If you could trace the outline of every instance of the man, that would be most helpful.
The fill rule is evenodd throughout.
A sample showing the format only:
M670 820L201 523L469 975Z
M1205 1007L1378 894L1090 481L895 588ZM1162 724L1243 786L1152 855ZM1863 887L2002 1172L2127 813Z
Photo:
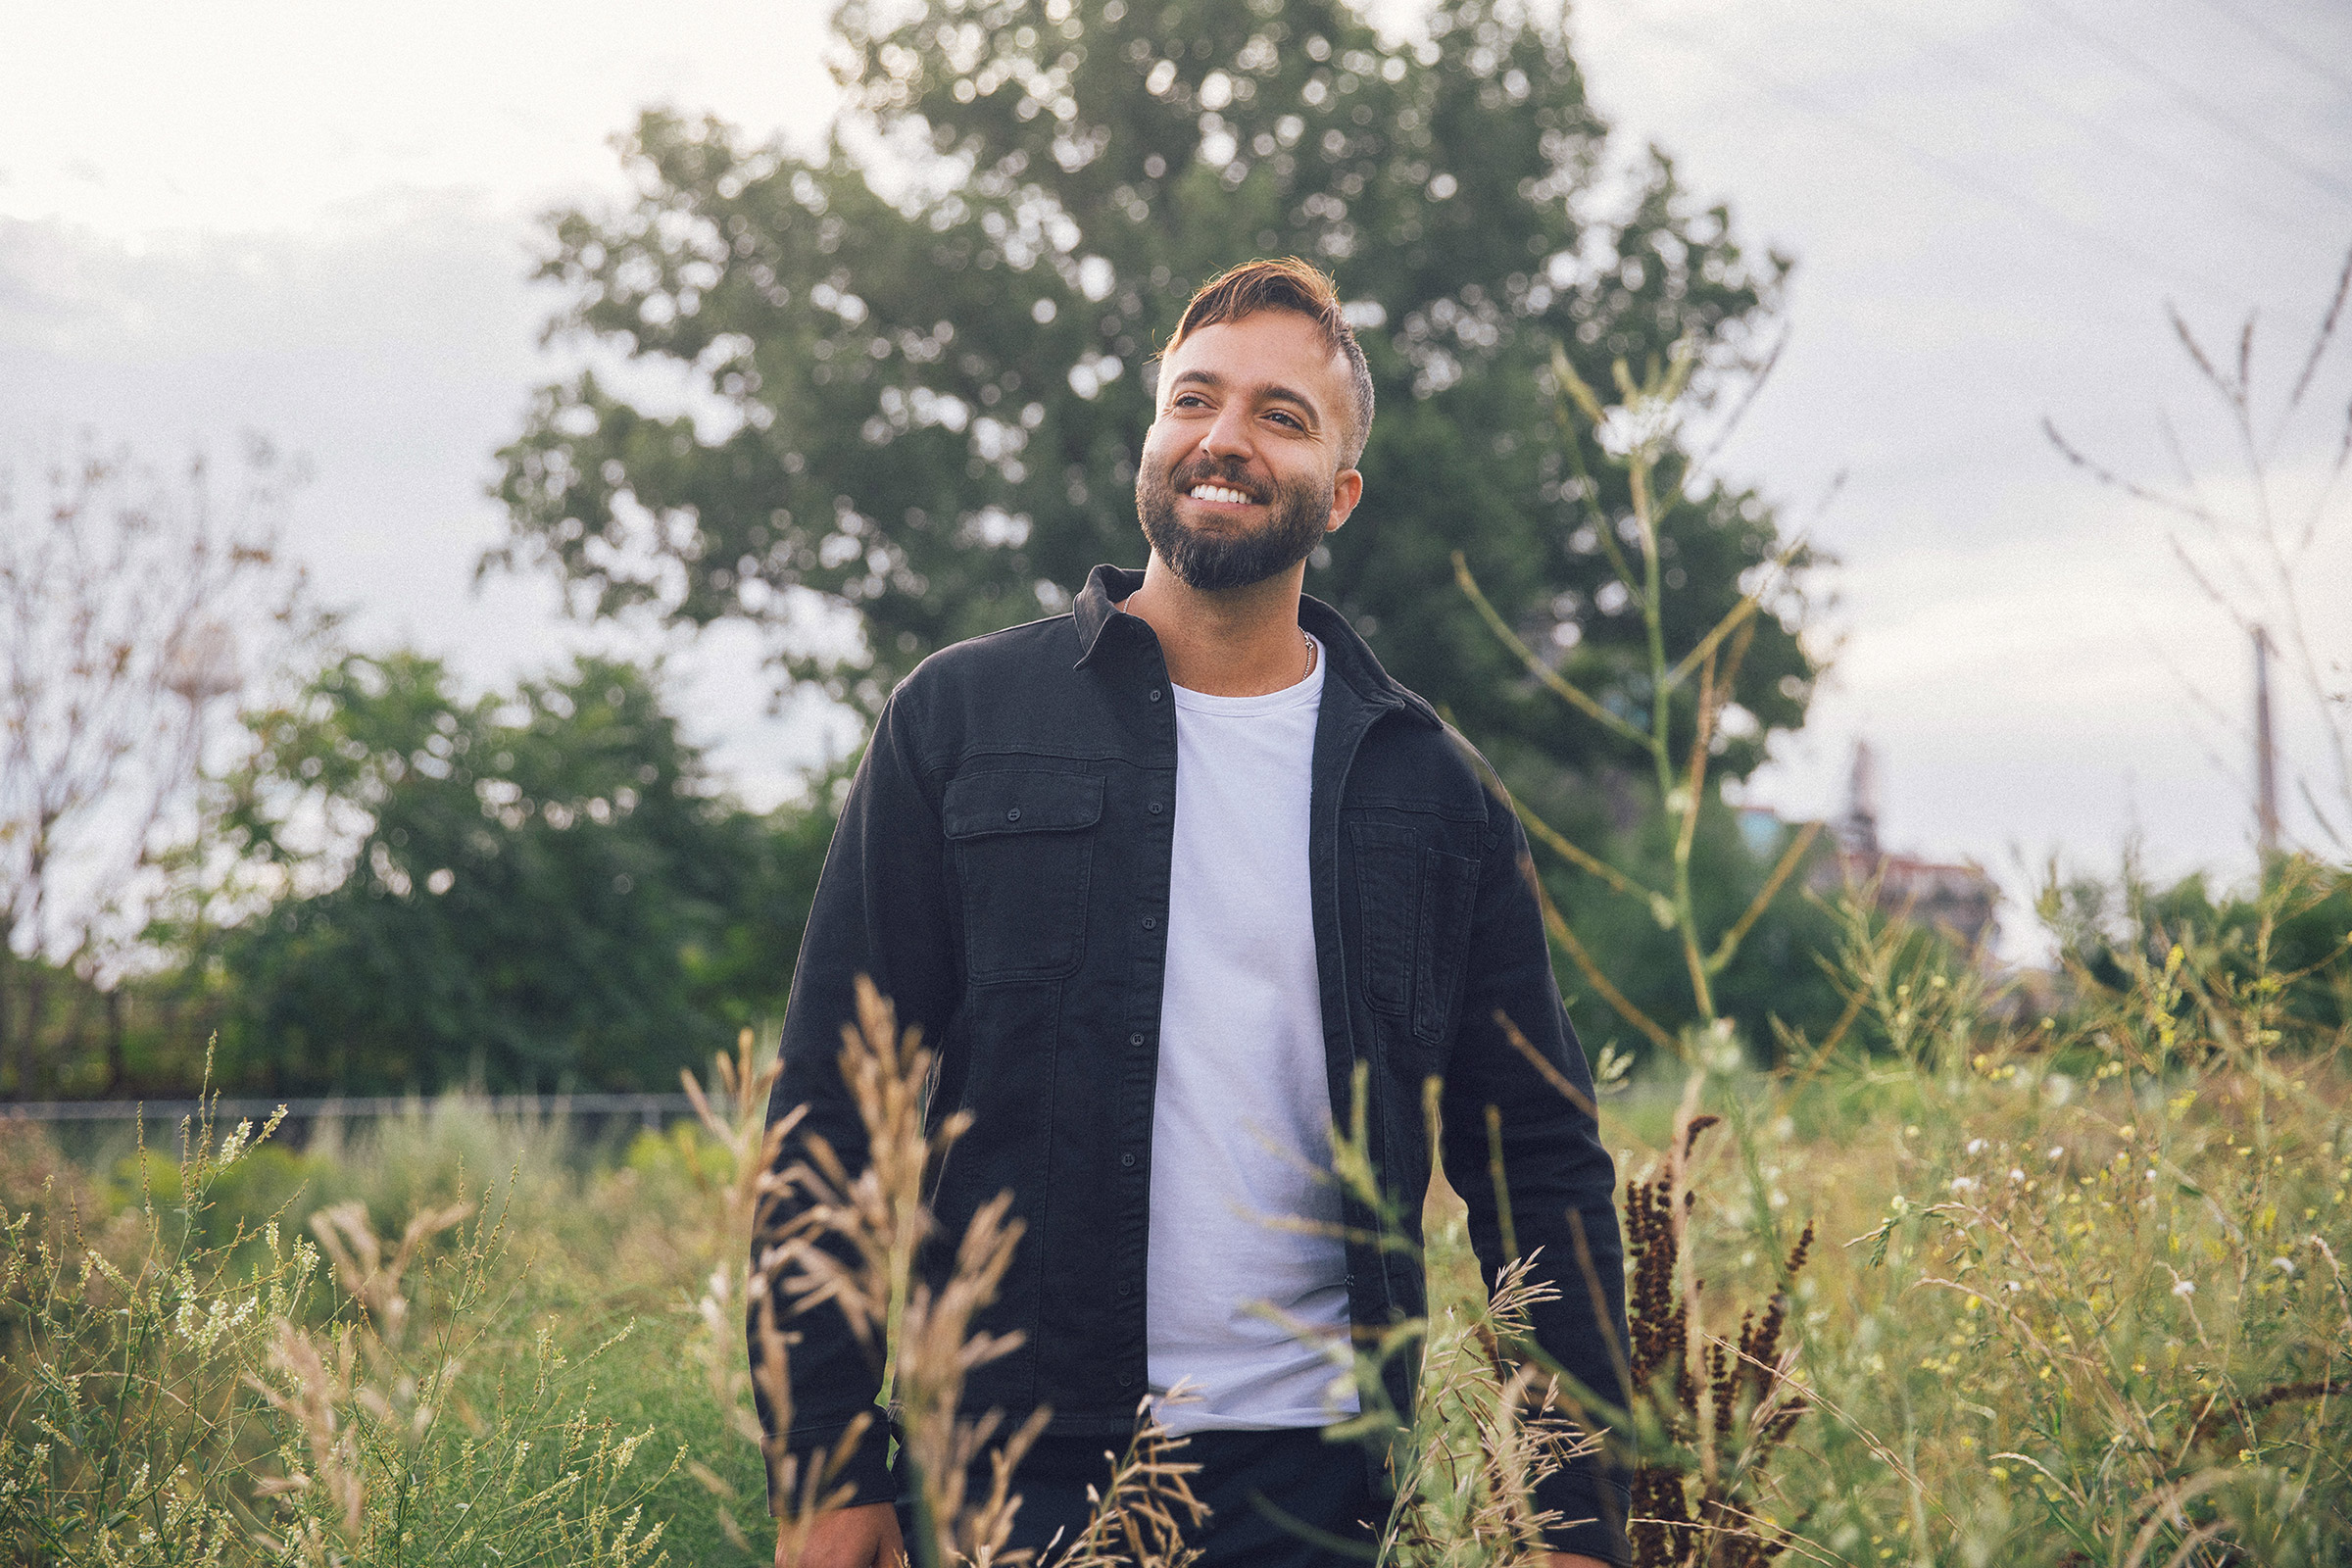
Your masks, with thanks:
M1534 1315L1537 1341L1587 1387L1621 1402L1622 1274L1611 1167L1591 1116L1549 1086L1496 1023L1504 1015L1588 1098L1592 1078L1559 1003L1519 826L1426 703L1389 678L1342 616L1301 593L1305 559L1357 506L1373 386L1329 280L1303 262L1238 267L1195 296L1163 357L1136 492L1151 560L1142 574L1098 566L1069 614L975 639L926 660L888 702L845 806L801 950L771 1116L808 1103L804 1124L856 1160L862 1144L836 1063L856 975L865 973L941 1054L934 1103L975 1116L941 1175L934 1208L948 1236L1007 1188L1026 1233L985 1327L1025 1342L969 1379L969 1408L1052 1409L1052 1426L1018 1475L1020 1546L1074 1528L1144 1397L1185 1381L1199 1399L1162 1405L1214 1513L1200 1540L1211 1563L1320 1564L1351 1560L1257 1505L1260 1499L1324 1536L1366 1541L1387 1511L1376 1461L1321 1431L1355 1411L1352 1393L1334 1395L1333 1343L1422 1312L1426 1287L1414 1252L1378 1244L1376 1219L1329 1183L1329 1135L1365 1073L1370 1152L1415 1244L1429 1168L1423 1084L1442 1075L1443 1152L1489 1284L1504 1259L1504 1225L1490 1175L1490 1107L1496 1108L1513 1231L1560 1292ZM795 1452L824 1450L876 1396L876 1376L836 1311L803 1316L791 1363ZM878 1431L848 1466L856 1500L815 1525L804 1568L870 1568L899 1561L902 1534ZM1574 1522L1551 1541L1553 1565L1625 1561L1623 1484L1590 1461L1550 1481L1537 1500ZM1400 1356L1389 1366L1389 1396L1408 1408L1416 1367Z

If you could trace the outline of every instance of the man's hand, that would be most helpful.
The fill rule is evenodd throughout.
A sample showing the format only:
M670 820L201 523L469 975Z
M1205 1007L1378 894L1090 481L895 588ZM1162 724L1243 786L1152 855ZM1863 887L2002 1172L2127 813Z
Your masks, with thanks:
M904 1568L906 1558L894 1504L871 1503L820 1513L809 1526L804 1545L797 1557L788 1554L786 1534L779 1532L775 1568ZM1590 1559L1569 1559L1579 1563Z

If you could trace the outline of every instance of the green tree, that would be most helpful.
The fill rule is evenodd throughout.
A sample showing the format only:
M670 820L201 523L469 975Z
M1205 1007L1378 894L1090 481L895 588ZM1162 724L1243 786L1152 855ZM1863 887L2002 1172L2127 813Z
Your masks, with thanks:
M2301 856L2276 856L2267 860L2254 887L2215 889L2205 872L2196 872L2164 888L2148 884L2131 861L2115 884L2084 876L2043 887L2040 911L2059 941L2059 963L2081 991L2094 997L2128 992L2137 968L2162 968L2176 946L2208 985L2218 985L2227 996L2246 996L2260 977L2269 976L2279 1010L2314 1038L2352 1023L2352 869Z
M253 716L258 748L226 824L252 860L278 868L281 896L220 938L225 1071L232 1082L368 1092L478 1083L494 1089L665 1089L760 1016L778 1016L831 824L823 809L756 816L712 791L704 763L643 670L595 658L503 697L460 698L438 661L400 654L346 657L323 670L292 706Z
M1151 407L1149 360L1200 281L1250 254L1302 253L1332 269L1361 324L1382 409L1365 455L1366 502L1308 579L1362 628L1393 672L1447 709L1515 780L1641 760L1644 753L1548 696L1450 587L1449 554L1461 550L1499 614L1586 690L1624 713L1646 709L1647 635L1582 503L1630 527L1625 471L1601 461L1601 432L1557 426L1549 358L1556 343L1592 381L1692 346L1702 397L1745 369L1786 263L1743 253L1721 207L1699 210L1654 151L1611 184L1605 138L1563 31L1512 5L1441 0L1417 40L1386 41L1348 5L1315 0L945 0L915 13L850 0L835 16L847 108L822 157L747 143L721 122L648 112L623 145L638 196L623 210L555 213L543 271L571 297L553 324L692 384L696 411L669 415L631 402L592 371L543 389L502 462L511 537L484 564L546 564L587 613L640 607L677 623L745 618L767 628L782 670L869 711L914 662L949 641L1061 609L1092 564L1140 559L1131 484ZM1697 477L1674 448L1657 466L1668 643L1688 648L1785 552L1772 513L1755 495ZM1800 577L1780 577L1722 716L1716 778L1752 770L1771 731L1800 724L1816 669L1797 641ZM863 636L846 655L818 608L849 612Z

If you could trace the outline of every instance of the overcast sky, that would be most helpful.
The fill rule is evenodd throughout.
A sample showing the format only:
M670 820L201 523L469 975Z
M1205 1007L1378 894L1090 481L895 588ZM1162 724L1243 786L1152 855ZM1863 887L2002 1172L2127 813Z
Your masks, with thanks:
M2352 9L2299 0L1619 0L1571 13L1592 93L1626 140L1665 148L1693 192L1731 205L1740 233L1794 256L1784 362L1722 460L1838 560L1821 631L1838 674L1749 797L1797 816L1837 809L1855 738L1879 752L1884 834L1895 848L1983 860L2014 888L2044 856L2108 869L2133 835L2157 871L2250 872L2247 641L2173 558L2164 518L2071 470L2039 432L2044 417L2129 475L2167 482L2166 417L2215 510L2252 516L2247 467L2165 319L2171 301L2228 365L2252 311L2256 409L2276 414L2352 241ZM259 429L314 467L287 529L328 601L352 607L360 641L419 643L491 684L609 634L563 623L542 581L471 576L502 521L482 488L533 387L558 373L536 331L557 301L526 281L537 212L620 191L609 137L657 100L811 145L831 113L821 3L316 5L0 4L0 443L18 467L89 432L163 461ZM805 706L771 720L750 639L723 636L679 654L691 721L750 797L765 800L843 733ZM2308 639L2337 692L2352 686L2352 507L2338 502L2304 567ZM2350 344L2321 369L2310 412L2268 454L2282 496L2299 505L2332 454L2352 382ZM2281 691L2290 768L2341 805L2312 703ZM2291 805L2289 830L2316 841L2308 811Z

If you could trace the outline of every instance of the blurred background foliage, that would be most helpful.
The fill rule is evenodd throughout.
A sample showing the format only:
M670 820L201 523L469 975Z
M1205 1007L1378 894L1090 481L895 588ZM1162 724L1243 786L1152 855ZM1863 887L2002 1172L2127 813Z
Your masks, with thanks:
M381 659L350 655L321 672L291 706L250 717L260 746L237 779L225 824L250 859L286 870L289 889L325 854L349 867L320 892L289 895L222 936L215 959L227 1002L220 1022L226 1071L285 1089L387 1090L462 1083L496 1090L669 1086L751 1023L779 1013L830 825L821 810L756 815L718 794L646 671L597 658L505 695L461 700L439 662L405 653ZM291 842L323 827L330 848L304 853Z
M1673 833L1644 758L1543 687L1451 583L1457 550L1501 619L1559 672L1621 716L1648 712L1646 633L1593 514L1628 525L1632 500L1600 429L1560 420L1553 349L1596 386L1690 350L1689 423L1721 432L1768 368L1785 259L1742 246L1726 208L1691 198L1662 152L1614 149L1558 22L1480 0L1440 3L1419 40L1388 40L1336 0L951 0L916 9L849 2L834 22L846 104L821 154L751 142L720 122L652 109L619 141L635 198L548 214L540 271L559 301L549 328L590 367L539 390L495 463L510 532L482 568L548 573L579 615L675 635L733 620L763 635L783 689L816 687L864 717L921 658L955 640L1062 610L1094 564L1143 559L1131 499L1157 350L1198 283L1250 255L1303 254L1337 276L1378 385L1363 506L1312 564L1307 588L1348 613L1393 673L1439 704L1535 810L1599 858L1654 883ZM110 968L19 947L0 1022L0 1096L184 1092L218 1035L218 1083L257 1091L663 1089L744 1027L780 1016L841 776L811 777L800 802L763 814L731 798L683 730L659 671L592 658L499 692L472 691L428 657L336 650L244 686L244 706L157 855L143 949ZM1664 635L1677 661L1751 590L1765 601L1716 733L1691 866L1702 916L1721 924L1748 906L1787 840L1742 821L1720 794L1801 723L1821 669L1803 645L1820 564L1764 497L1709 471L1698 436L1674 435L1658 458ZM1762 1055L1782 1023L1821 1039L1845 1006L1819 960L1838 945L1817 863L1789 879L1718 983L1719 1006ZM1545 857L1551 893L1605 975L1669 1031L1692 1020L1676 941L1644 911ZM1642 1043L1568 976L1589 1049ZM2181 916L2232 928L2200 888L2180 891ZM1694 733L1687 692L1671 715L1678 748Z

